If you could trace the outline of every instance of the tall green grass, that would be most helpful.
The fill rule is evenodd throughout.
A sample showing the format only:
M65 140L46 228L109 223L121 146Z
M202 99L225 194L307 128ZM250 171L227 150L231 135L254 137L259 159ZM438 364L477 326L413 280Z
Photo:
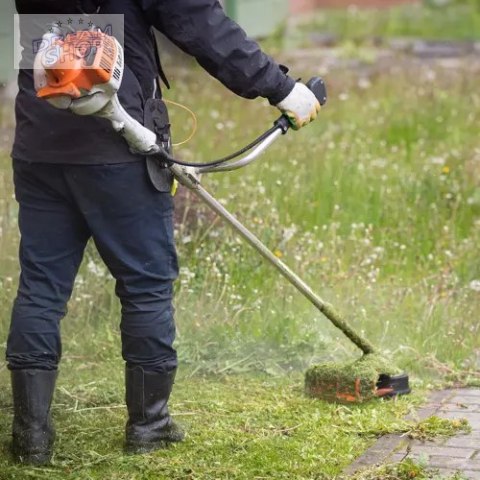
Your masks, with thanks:
M334 34L343 40L361 41L376 38L409 37L437 40L474 40L480 38L480 9L474 1L458 2L437 2L433 0L424 4L402 6L374 11L355 8L324 10L312 15L302 28L303 33L310 32L318 32Z
M473 368L480 337L478 320L480 265L477 254L480 240L480 147L478 141L480 102L475 80L459 74L445 76L432 71L425 75L398 74L374 80L370 86L358 86L346 77L332 84L330 101L317 123L283 138L261 161L239 172L206 176L203 183L323 296L341 309L354 325L387 352L393 353L401 365L427 379L437 378L439 361L455 369ZM177 240L182 266L176 294L179 358L190 372L239 372L259 369L276 375L323 359L350 357L356 352L347 340L221 222L206 221L203 226L177 225ZM265 129L276 116L262 101L249 104L217 87L212 80L198 81L195 73L168 96L193 107L202 125L196 139L176 152L185 159L207 160L233 150ZM81 356L100 351L107 358L117 358L119 311L111 280L93 248L89 247L64 324L66 355ZM1 173L1 250L0 273L2 304L0 336L6 339L9 305L13 297L18 269L16 261L17 237L9 162L4 156ZM189 132L190 123L181 111L172 109L175 139L180 140Z

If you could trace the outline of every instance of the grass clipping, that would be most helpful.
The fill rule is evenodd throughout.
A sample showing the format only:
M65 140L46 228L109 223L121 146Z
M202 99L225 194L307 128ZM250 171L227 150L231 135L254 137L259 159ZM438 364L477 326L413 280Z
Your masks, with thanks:
M349 403L354 402L364 402L372 399L376 397L376 385L379 379L379 374L395 375L401 373L392 363L388 358L376 353L363 355L361 358L354 362L338 364L340 363L330 362L314 366L307 370L305 377L305 390L308 395L328 401Z
M396 464L390 464L365 470L349 477L350 480L409 480L413 479L422 480L438 480L441 478L445 480L465 480L465 477L460 473L456 473L451 476L445 477L444 476L440 477L438 471L431 469L429 469L424 465L408 459Z

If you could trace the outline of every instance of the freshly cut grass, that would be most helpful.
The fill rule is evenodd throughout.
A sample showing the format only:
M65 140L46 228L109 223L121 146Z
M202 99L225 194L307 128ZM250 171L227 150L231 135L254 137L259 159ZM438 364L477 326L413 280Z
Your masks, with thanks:
M350 408L310 399L303 395L301 374L279 378L262 375L243 375L188 378L186 369L181 369L172 398L172 411L176 419L184 425L188 433L186 441L169 449L142 456L125 456L122 450L123 432L126 419L123 395L122 365L120 361L103 361L99 354L81 362L77 359L67 358L61 371L53 409L57 430L57 438L53 465L47 468L29 468L12 464L8 452L9 430L12 413L7 388L0 391L0 479L5 480L32 478L49 480L98 479L127 480L188 479L251 479L255 478L302 479L333 479L379 435L389 432L405 432L415 427L401 419L422 399L418 395L393 402L378 401L364 406ZM1 385L7 383L7 371L0 373Z
M437 416L432 416L416 424L413 429L408 432L409 437L411 438L423 440L432 440L437 437L451 437L461 432L468 433L471 431L471 427L466 419L455 419L453 420L441 418Z
M423 480L467 480L461 473L456 473L444 476L445 475L440 476L439 472L434 469L428 469L425 465L419 464L410 460L406 460L396 464L390 464L382 466L370 468L356 474L350 477L350 480L408 480L412 479Z

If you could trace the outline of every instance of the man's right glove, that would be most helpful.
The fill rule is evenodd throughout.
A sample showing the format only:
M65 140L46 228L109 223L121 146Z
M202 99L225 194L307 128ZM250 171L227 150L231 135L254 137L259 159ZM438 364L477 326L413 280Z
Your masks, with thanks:
M306 85L297 82L289 95L276 105L283 114L287 116L293 129L298 130L312 121L316 119L317 115L321 108L321 105L311 90Z

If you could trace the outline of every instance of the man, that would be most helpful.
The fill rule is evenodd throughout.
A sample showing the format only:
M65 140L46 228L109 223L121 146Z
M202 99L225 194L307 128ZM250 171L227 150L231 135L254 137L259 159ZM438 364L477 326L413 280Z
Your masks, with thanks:
M50 462L55 434L50 415L50 410L61 352L59 329L87 241L91 238L116 281L116 292L122 304L121 332L123 357L126 363L126 400L129 418L126 428L126 449L130 452L146 452L183 439L183 431L171 420L167 405L174 381L177 359L173 344L175 333L172 302L173 282L179 273L173 238L171 180L153 184L148 174L145 159L130 152L126 143L112 128L108 121L92 117L80 117L54 108L45 101L36 98L32 70L20 70L19 91L16 104L16 135L12 154L16 197L19 203L20 253L21 274L18 292L13 308L7 351L8 366L11 372L14 409L13 432L13 453L19 461L39 465ZM231 20L225 14L217 0L16 0L17 11L21 13L42 14L82 13L125 14L125 73L118 97L130 115L143 123L146 101L161 94L155 84L159 66L156 60L151 27L157 28L182 49L196 58L200 65L232 91L246 98L264 97L288 115L294 128L299 128L315 118L320 107L314 95L302 84L297 83Z

